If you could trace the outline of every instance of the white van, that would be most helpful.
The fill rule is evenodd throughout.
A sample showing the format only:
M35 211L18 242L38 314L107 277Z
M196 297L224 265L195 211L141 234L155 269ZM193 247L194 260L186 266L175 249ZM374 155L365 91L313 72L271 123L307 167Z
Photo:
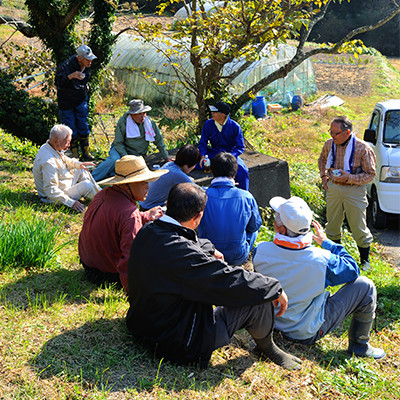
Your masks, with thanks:
M364 134L364 140L370 144L374 151L376 158L376 175L374 179L368 186L368 195L371 207L372 225L376 228L385 228L388 214L400 214L400 99L396 100L389 100L377 103L374 109L369 125Z

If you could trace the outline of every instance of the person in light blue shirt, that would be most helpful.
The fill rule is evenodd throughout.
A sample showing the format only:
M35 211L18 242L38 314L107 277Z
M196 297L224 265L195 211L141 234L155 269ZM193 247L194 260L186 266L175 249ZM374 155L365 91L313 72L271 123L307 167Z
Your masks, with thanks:
M211 169L214 178L210 186L207 190L208 201L200 224L198 228L199 236L210 240L219 251L223 253L226 262L231 265L241 265L246 261L257 237L262 222L256 201L251 193L245 190L237 188L234 180L238 167L237 160L235 156L227 152L220 152L211 161Z
M150 209L156 206L164 206L166 202L170 189L177 183L192 182L191 178L188 175L199 161L201 156L199 150L194 146L190 144L186 144L179 149L177 153L174 161L169 161L162 166L162 169L167 169L169 172L154 182L151 182L148 194L146 200L139 202L141 209L146 210Z
M287 200L281 197L275 197L270 200L270 205L275 211L275 236L272 242L262 242L254 249L253 262L255 271L274 277L280 281L289 298L288 309L283 316L276 318L275 325L287 338L308 345L313 344L334 329L347 317L353 315L348 335L348 353L363 357L383 358L386 352L382 349L374 348L369 344L370 332L375 315L377 297L375 285L370 279L359 275L360 271L356 262L347 252L344 247L329 240L318 222L312 220L312 212L303 199L295 196ZM329 286L343 285L333 296L325 289ZM312 246L313 238L321 247ZM311 222L316 230L315 236L311 230Z

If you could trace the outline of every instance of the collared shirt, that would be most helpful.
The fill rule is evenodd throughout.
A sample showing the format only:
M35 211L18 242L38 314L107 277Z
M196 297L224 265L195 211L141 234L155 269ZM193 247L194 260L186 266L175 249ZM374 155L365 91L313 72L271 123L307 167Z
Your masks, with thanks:
M351 185L363 185L372 181L376 174L375 157L373 150L369 145L360 139L356 138L352 172L346 184ZM326 164L329 153L331 149L333 139L331 138L326 141L324 145L318 161L319 172L321 177L327 175L332 182L335 183L335 177L331 174L332 169L344 169L344 159L346 148L349 144L349 140L344 147L340 145L336 146L336 154L334 167L326 170Z

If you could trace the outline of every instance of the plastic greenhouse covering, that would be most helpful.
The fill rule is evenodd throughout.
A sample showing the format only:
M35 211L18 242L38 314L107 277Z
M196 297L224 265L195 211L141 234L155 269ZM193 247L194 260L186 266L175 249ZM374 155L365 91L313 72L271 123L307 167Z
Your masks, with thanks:
M111 58L109 65L114 71L117 79L125 84L127 93L132 98L140 98L149 103L176 105L184 103L193 106L195 105L194 97L189 97L183 86L177 82L177 78L169 61L151 43L146 43L139 37L122 33L118 39ZM292 71L284 78L277 80L262 90L256 95L265 95L267 102L275 102L285 105L289 104L292 96L298 94L304 96L316 92L314 72L311 60L307 60ZM295 53L295 48L291 46L282 44L275 51L270 52L254 63L234 80L232 89L233 93L239 94L248 88L260 79L274 71L292 58ZM192 67L187 54L182 59L173 61L179 62L186 71L192 75ZM233 68L239 67L245 60L237 60L226 66L225 74ZM166 44L157 42L157 46L167 49ZM163 83L163 85L157 84L157 81Z

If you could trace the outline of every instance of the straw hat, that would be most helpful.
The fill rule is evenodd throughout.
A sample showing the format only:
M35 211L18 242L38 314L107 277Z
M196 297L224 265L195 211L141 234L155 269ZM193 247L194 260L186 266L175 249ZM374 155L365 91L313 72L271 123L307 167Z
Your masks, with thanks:
M114 177L108 178L102 181L98 182L99 185L117 185L140 182L151 182L157 180L161 176L170 171L167 170L159 169L155 171L150 171L147 166L142 156L126 155L116 161L115 166L115 171L116 173Z
M151 107L147 105L145 107L143 100L137 99L133 99L135 100L131 100L128 104L130 107L129 111L127 112L130 114L137 114L147 112L151 110L152 109Z

